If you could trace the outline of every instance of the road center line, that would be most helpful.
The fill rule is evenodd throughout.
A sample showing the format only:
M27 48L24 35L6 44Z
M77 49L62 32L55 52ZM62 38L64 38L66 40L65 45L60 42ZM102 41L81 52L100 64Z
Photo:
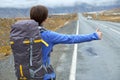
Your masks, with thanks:
M120 32L114 29L110 28L109 29L111 30L119 34L120 34Z
M120 34L120 32L114 29L102 24L99 24L103 26L102 27L108 28L110 30L118 34Z
M75 43L74 48L72 59L71 67L70 71L69 80L76 80L76 68L77 56L77 51L78 45L76 44ZM78 35L79 31L79 19L77 22L76 35Z
M117 33L120 34L120 32L112 28L108 27L107 26L102 24L103 26L103 27L107 28L112 31Z

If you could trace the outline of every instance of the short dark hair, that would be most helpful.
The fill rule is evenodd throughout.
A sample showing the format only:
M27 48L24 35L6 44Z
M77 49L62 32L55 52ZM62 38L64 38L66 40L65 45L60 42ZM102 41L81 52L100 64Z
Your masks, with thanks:
M48 10L45 6L41 5L36 5L38 6L33 6L30 11L30 18L34 20L40 24L38 25L42 25L42 22L45 21L48 16Z

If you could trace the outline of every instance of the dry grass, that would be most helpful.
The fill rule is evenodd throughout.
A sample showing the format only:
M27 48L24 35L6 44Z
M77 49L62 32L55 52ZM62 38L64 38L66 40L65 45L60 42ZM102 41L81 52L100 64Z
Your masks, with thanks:
M78 17L77 16L76 14L72 15L70 14L68 15L61 15L57 16L59 15L55 15L49 16L49 17L44 25L45 25L46 28L50 30L54 30L55 32L55 30L60 28L61 27L67 22L73 20L74 20Z
M19 20L28 19L30 18L18 18L12 19L14 18L10 19L12 18L7 19L9 18L0 18L0 59L2 59L2 58L11 54L11 49L9 44L9 40L10 26L14 23ZM47 29L55 31L55 30L60 28L61 27L68 21L74 20L77 19L77 15L75 14L70 14L66 15L55 15L49 16L49 17L46 21L44 25Z
M120 15L99 15L98 21L99 20L109 21L116 22L120 22Z
M96 16L96 13L84 13L83 15L87 17L89 15L93 17L93 19L98 20L110 21L115 22L120 22L120 9L118 8L119 9L115 9L106 11L98 12Z

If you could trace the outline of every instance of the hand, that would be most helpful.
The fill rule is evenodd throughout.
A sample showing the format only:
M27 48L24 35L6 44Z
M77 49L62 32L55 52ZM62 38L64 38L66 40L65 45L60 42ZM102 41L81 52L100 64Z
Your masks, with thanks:
M102 39L102 33L99 29L98 27L96 30L96 34L97 33L100 40Z

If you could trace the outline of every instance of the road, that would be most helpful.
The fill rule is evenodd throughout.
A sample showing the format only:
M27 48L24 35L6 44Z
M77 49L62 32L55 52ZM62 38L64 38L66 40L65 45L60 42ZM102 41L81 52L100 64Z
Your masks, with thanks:
M103 33L103 39L90 42L82 43L74 45L75 44L60 44L55 46L52 53L51 57L51 61L57 75L56 80L116 80L120 80L120 57L120 23L117 23L102 21L88 20L80 14L79 14L78 18L80 19L77 21L72 21L72 22L67 24L62 28L57 31L57 32L65 34L76 34L76 31L78 31L77 34L87 34L91 33L95 31L98 26ZM13 63L13 59L12 55L5 59L0 61L0 80L16 80L14 73ZM73 58L74 55L74 60ZM71 67L72 65L72 69ZM76 30L77 29L79 30ZM72 76L72 79L71 78Z
M100 29L103 33L103 39L99 41L95 41L84 43L78 44L77 47L77 56L76 69L75 67L76 72L74 72L71 74L70 75L72 60L71 61L73 54L74 45L64 45L59 45L59 47L61 46L60 51L58 47L54 49L56 49L54 53L52 54L56 54L56 56L62 53L61 57L59 59L57 64L58 64L56 68L57 76L57 80L120 80L120 44L120 23L117 23L102 21L88 20L81 15L79 15L79 34L85 34L94 32L97 29L95 28L100 28ZM74 34L76 33L74 29L76 29L75 27L77 26L77 22L74 22L72 23L72 25L69 24L65 27L64 28L66 34ZM69 78L72 76L72 79ZM60 32L62 32L61 30ZM74 26L73 24L74 23ZM72 30L74 31L71 31ZM70 33L71 32L73 33Z

